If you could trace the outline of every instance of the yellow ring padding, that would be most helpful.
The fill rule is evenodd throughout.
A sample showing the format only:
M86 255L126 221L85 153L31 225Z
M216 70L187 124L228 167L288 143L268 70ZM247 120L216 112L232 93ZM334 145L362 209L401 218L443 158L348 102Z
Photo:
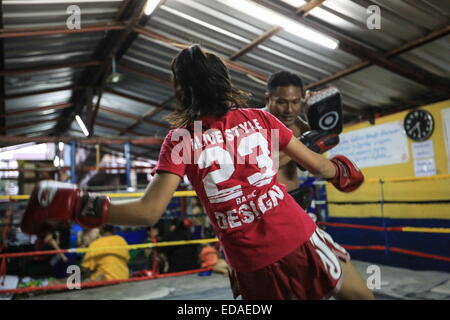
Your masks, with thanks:
M394 178L385 178L381 179L371 178L365 179L364 183L378 183L382 182L386 183L393 182L405 182L422 181L441 180L445 180L450 179L450 175L435 175L437 176L418 177L414 177Z
M140 193L99 193L99 194L108 196L111 198L123 198L136 197L140 197L144 195L143 191ZM27 200L29 199L29 195L16 195L12 196L0 195L0 200ZM173 197L192 197L196 196L196 192L194 191L178 191L173 194Z
M149 248L158 247L162 247L180 245L198 244L216 242L219 240L216 238L211 238L209 239L203 239L193 240L185 241L187 240L179 241L173 241L153 243L153 242L134 245L120 246L115 246L96 248L81 248L69 249L69 252L84 253L94 251L101 251L115 249L125 249L132 250Z
M422 177L398 178L392 178L378 179L372 178L366 179L364 183L377 183L384 182L382 183L393 182L401 182L422 181L441 180L450 179L450 175L436 175L438 176ZM104 195L114 198L141 197L145 193L107 193L106 194L98 193ZM12 196L4 195L0 195L0 200L29 200L29 195L16 195ZM197 196L196 191L176 191L173 196L176 197L192 197Z
M402 232L410 232L429 233L450 233L450 228L432 228L414 227L403 227L402 230Z

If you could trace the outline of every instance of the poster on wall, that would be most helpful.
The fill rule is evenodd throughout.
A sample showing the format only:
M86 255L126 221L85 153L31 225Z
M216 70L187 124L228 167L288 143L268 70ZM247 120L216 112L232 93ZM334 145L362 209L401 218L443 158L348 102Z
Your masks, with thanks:
M329 156L333 156L339 154L345 155L351 159L361 168L390 165L408 162L410 158L409 154L407 137L404 132L402 120L387 123L353 131L341 134L340 137L340 144L328 152Z
M443 129L444 139L446 147L447 160L448 164L448 171L450 174L450 108L441 109L443 121Z
M429 158L427 159L414 159L414 167L415 175L416 177L420 177L436 175L436 167L434 158Z
M416 142L412 143L412 150L414 161L414 168L415 176L418 177L429 176L436 175L436 166L435 161L433 141L432 140L428 140L423 142Z

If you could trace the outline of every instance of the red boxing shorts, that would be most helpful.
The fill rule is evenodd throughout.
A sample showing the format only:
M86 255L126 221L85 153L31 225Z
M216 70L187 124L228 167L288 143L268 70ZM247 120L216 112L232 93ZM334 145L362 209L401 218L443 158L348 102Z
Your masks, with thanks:
M239 272L233 270L230 274L230 280L234 298L242 295L242 300L278 300L289 299L312 300L326 299L339 291L343 277L342 270L339 260L347 262L351 259L348 252L334 241L329 234L318 228L309 240L301 245L294 251L278 261L261 269L250 272Z

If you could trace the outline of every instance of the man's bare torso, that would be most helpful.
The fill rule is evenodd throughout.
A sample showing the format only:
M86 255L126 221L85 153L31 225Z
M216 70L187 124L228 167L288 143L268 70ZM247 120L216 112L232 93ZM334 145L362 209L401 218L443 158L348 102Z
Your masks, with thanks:
M295 162L288 156L280 151L279 164L278 181L286 185L287 191L292 191L298 187L299 170ZM298 117L298 120L293 127L289 128L292 130L295 137L300 137L301 134L309 130L309 125L305 121Z

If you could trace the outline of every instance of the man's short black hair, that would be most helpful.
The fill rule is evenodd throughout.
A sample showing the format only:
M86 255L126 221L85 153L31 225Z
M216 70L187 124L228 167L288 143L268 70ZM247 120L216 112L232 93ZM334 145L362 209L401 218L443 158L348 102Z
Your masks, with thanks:
M302 92L303 92L303 83L300 77L296 74L286 71L280 71L271 75L267 83L267 89L270 94L272 94L278 87L295 86L300 87Z

